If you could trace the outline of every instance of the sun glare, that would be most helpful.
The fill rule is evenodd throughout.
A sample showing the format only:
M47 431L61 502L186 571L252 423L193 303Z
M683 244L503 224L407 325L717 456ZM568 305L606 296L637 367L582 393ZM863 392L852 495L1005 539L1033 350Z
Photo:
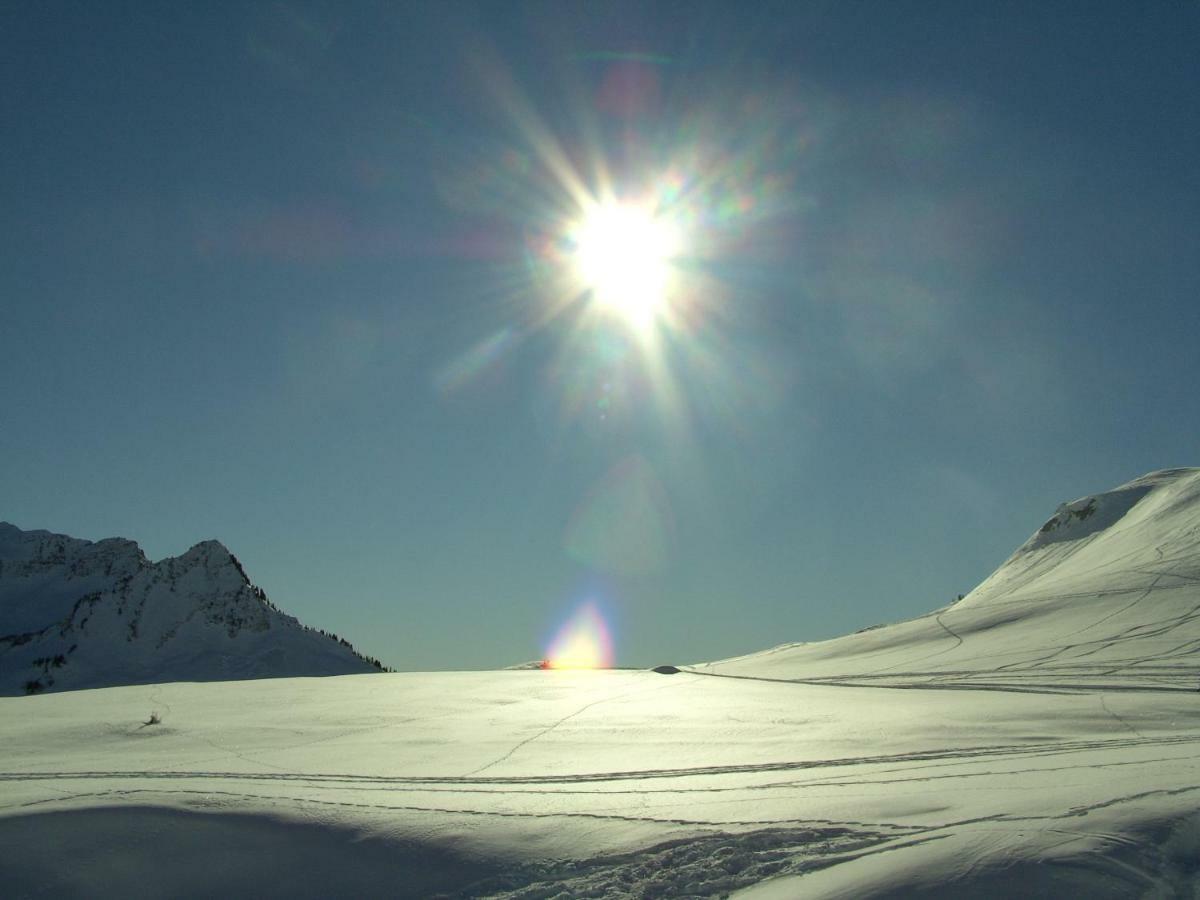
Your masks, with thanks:
M611 634L606 622L594 604L585 602L560 629L552 641L545 662L545 667L553 669L586 669L607 668L612 666L614 657Z
M674 261L681 251L681 237L678 227L651 210L634 204L611 203L598 205L587 213L571 232L572 254L577 276L601 309L615 313L638 330L646 328L661 315L668 298L673 272Z

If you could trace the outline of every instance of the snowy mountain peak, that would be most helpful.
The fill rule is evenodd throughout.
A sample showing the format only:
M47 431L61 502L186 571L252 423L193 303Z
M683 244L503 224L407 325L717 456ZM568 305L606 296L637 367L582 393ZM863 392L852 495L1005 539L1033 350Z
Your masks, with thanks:
M93 542L44 531L24 531L8 523L0 524L0 695L86 687L179 680L206 680L368 672L382 668L378 661L359 656L345 640L306 627L280 611L249 579L238 559L218 540L201 541L180 556L151 563L134 541L115 537Z
M220 560L228 560L232 555L220 541L213 539L198 542L184 554L182 558L206 558L214 557Z
M212 539L199 542L193 546L179 558L189 560L195 559L201 561L205 564L221 566L230 564L233 559L232 553L219 540Z
M216 540L206 540L195 545L174 561L183 572L197 567L207 573L207 577L217 578L234 583L243 583L249 585L250 581L240 562L222 543Z

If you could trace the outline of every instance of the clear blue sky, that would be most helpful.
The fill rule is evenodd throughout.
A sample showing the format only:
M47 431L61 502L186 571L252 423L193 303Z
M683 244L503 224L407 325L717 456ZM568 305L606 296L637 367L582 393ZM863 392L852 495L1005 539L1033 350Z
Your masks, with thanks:
M539 657L560 620L586 599L608 616L620 665L694 661L828 636L925 612L974 587L1051 513L1057 503L1162 467L1200 464L1200 92L1200 3L864 3L281 3L5 3L0 10L0 520L87 537L131 536L156 560L214 536L227 544L280 607L401 669L493 667ZM605 182L623 195L669 181L688 225L679 321L660 323L652 347L588 311L589 296L562 297L547 250L570 202L563 171L593 191Z

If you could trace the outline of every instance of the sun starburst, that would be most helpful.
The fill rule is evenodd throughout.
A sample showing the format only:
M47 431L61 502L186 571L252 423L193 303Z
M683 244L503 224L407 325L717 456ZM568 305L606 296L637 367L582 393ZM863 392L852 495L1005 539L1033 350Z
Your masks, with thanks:
M649 329L665 311L673 284L675 262L682 250L682 231L668 216L650 207L633 203L609 202L594 204L567 233L576 277L601 310L613 314L639 332Z

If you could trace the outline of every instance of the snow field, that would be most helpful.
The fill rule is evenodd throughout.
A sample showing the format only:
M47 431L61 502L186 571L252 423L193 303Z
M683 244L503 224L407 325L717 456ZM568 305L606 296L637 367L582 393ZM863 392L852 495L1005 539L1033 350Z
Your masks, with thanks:
M142 685L0 699L0 882L16 896L204 896L251 892L258 896L699 897L1196 897L1200 871L1200 470L1170 470L1065 506L991 577L962 601L921 618L817 644L792 644L667 675L646 671L535 671L423 673Z

